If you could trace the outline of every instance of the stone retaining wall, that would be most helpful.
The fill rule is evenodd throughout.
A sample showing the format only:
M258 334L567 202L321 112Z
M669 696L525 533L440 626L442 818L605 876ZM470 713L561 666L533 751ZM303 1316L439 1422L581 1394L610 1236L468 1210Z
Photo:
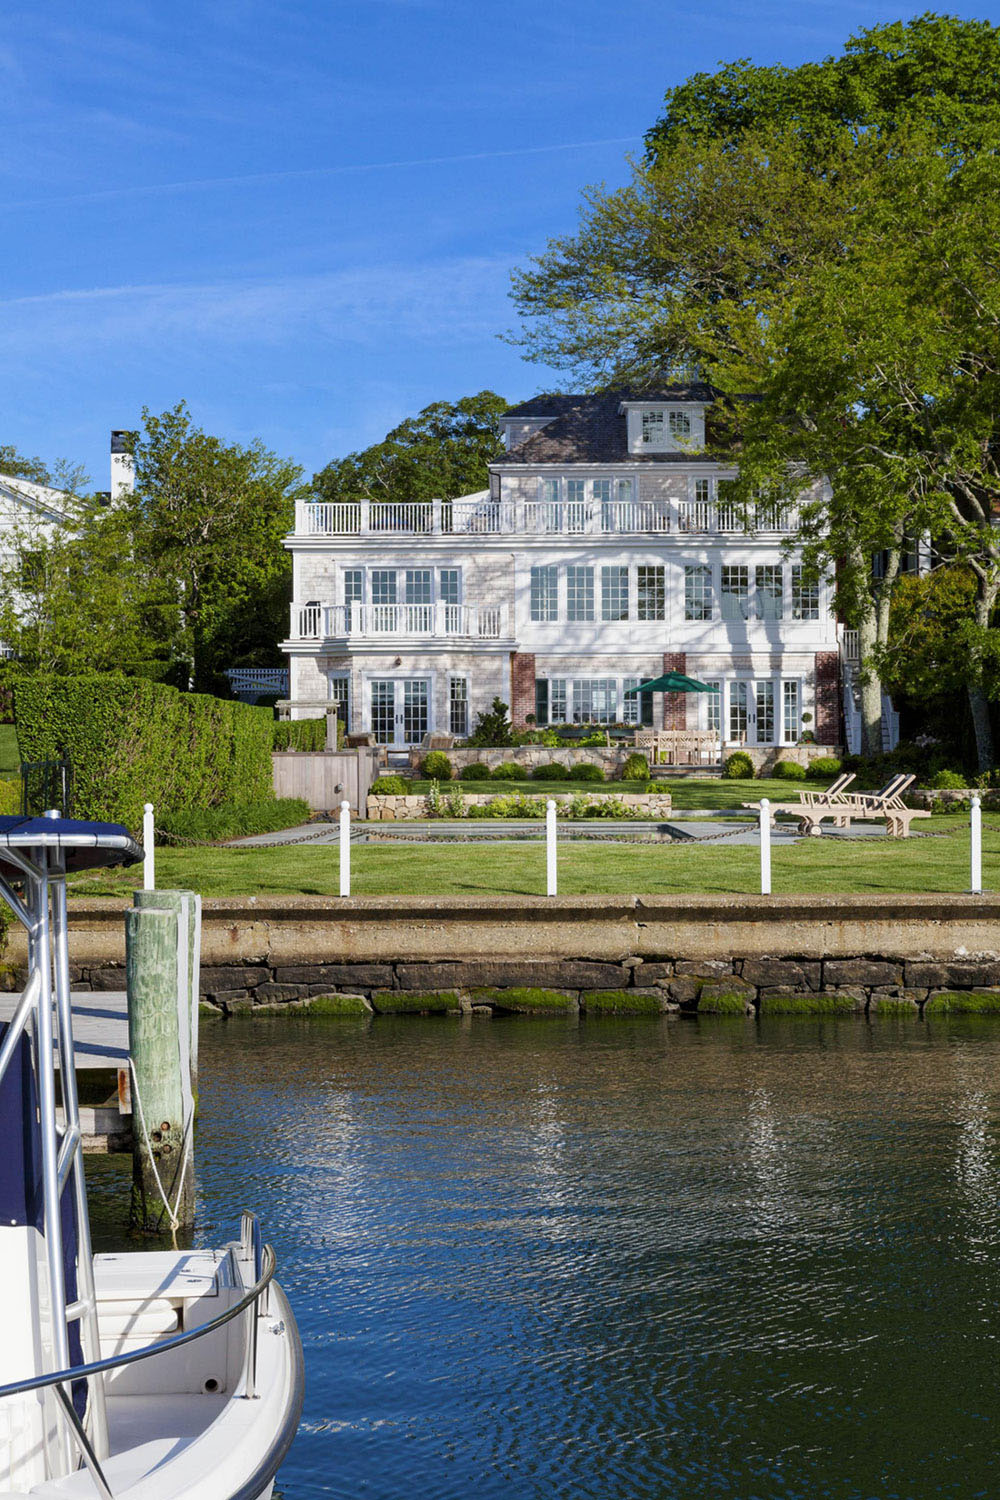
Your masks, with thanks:
M529 770L540 764L556 760L568 766L584 762L599 765L613 777L617 775L628 756L637 751L633 744L618 744L613 746L555 747L532 745L502 748L453 748L445 751L456 772L467 764L481 762L493 768L508 760ZM757 771L770 770L779 759L792 759L806 766L816 758L844 755L843 748L837 745L799 744L739 747L732 745L725 747L726 757L738 748L749 754ZM410 755L411 768L418 769L427 752L413 749Z
M933 1013L939 1010L1000 1011L1000 897L872 896L858 897L586 897L544 898L398 897L333 899L320 897L215 899L204 902L202 992L207 1001L225 1013L258 1007L302 1006L325 996L360 997L351 1004L376 1010L553 1009L555 996L566 1007L599 1010L795 1013ZM70 948L73 982L78 988L124 989L124 902L104 898L70 903ZM14 929L1 981L8 990L24 984L27 955L22 931Z
M432 816L427 795L368 795L366 818L370 821L422 819ZM597 803L615 799L631 811L653 819L661 819L670 816L672 800L668 792L647 793L603 792L591 789L591 784L581 782L579 790L590 800ZM463 806L484 806L513 793L498 791L488 794L466 792L462 784L448 783L443 786L441 795L446 809L439 815L447 818L454 815L447 810L447 796L458 786L462 793ZM558 807L569 802L573 794L552 793ZM543 783L539 783L538 794L530 794L538 801L543 803L547 800Z

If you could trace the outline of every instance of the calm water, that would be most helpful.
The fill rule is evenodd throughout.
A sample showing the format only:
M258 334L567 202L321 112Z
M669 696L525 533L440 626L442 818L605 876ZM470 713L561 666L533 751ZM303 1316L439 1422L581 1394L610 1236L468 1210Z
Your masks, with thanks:
M474 1020L236 1022L207 1028L203 1041L200 1173L206 1242L229 1236L240 1206L258 1207L279 1252L281 1278L296 1308L308 1360L303 1428L279 1478L284 1500L363 1495L376 1500L633 1500L761 1500L996 1496L1000 1481L995 1451L1000 1303L1000 1027L998 1023L658 1021L561 1022ZM114 1170L105 1163L96 1173L106 1190Z

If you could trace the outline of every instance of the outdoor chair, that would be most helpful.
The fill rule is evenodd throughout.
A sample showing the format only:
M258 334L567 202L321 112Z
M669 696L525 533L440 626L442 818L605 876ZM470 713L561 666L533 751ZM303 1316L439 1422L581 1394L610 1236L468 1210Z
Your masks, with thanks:
M859 820L885 818L887 837L908 837L910 829L910 824L914 818L930 817L930 811L905 807L903 797L915 780L914 774L898 774L877 793L854 793L844 800L851 803L851 816Z
M829 787L822 791L803 790L799 792L799 801L795 803L773 803L770 809L772 824L776 812L788 813L799 818L799 832L818 836L821 831L820 825L823 818L833 818L836 828L850 827L850 813L844 810L844 790L855 778L853 773L841 773ZM743 803L744 808L759 810L759 803Z

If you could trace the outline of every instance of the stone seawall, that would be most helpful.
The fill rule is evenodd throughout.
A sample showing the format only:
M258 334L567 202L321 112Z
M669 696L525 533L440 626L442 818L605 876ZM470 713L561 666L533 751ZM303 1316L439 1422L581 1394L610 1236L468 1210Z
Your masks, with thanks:
M583 795L588 801L599 805L611 801L621 804L627 813L657 820L670 817L672 807L670 792L636 793L595 790L592 783L581 783L578 794L556 793L547 794L557 803L557 812L571 802L573 795ZM430 797L424 794L413 795L368 794L366 815L368 821L389 821L427 818L432 815ZM449 810L449 798L460 792L462 814L468 816L468 808L485 806L516 794L498 790L487 794L466 792L465 788L471 783L444 783L440 795L444 808L441 817L455 817L455 813ZM539 782L537 792L527 794L543 806L548 799L543 784ZM626 788L629 783L618 783Z
M320 897L217 899L204 902L202 992L207 1002L227 1013L256 1008L301 1007L324 997L358 997L357 1006L378 1011L435 1009L550 1010L556 1005L602 1010L794 1013L916 1013L940 1010L1000 1011L1000 898L995 896L739 897L589 897L551 898ZM70 905L70 954L76 988L124 988L124 902L104 898ZM26 954L20 932L13 932L3 981L9 989L23 985Z

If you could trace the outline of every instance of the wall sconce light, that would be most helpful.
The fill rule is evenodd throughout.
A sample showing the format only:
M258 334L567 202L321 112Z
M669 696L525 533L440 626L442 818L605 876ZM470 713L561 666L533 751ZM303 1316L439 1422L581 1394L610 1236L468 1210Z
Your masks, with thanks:
M397 668L402 665L402 659L400 655L395 658L394 664Z

